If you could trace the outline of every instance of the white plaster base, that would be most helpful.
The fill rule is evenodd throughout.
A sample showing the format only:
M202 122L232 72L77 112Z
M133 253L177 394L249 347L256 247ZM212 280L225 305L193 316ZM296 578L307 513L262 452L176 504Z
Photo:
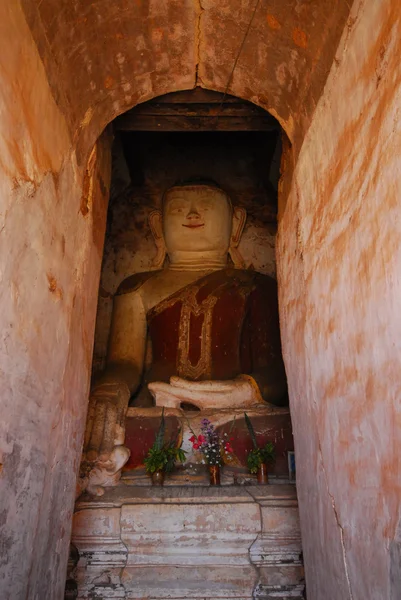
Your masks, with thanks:
M121 483L117 488L107 491L101 499L84 496L78 501L74 518L72 541L79 551L80 559L74 573L79 589L79 600L105 600L110 598L124 600L248 600L299 599L303 597L303 569L301 561L301 546L295 485L205 487L194 488L181 486L163 488L130 486Z

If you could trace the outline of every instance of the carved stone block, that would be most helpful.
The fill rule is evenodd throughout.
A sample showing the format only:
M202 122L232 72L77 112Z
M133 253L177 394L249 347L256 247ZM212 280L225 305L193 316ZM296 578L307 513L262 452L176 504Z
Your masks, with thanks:
M303 584L303 572L295 487L287 485L251 486L229 486L221 488L179 486L166 488L136 487L122 484L113 490L107 490L102 498L83 497L78 504L74 521L73 542L79 550L80 558L75 574L79 590L79 600L111 599L138 600L237 600L302 598Z

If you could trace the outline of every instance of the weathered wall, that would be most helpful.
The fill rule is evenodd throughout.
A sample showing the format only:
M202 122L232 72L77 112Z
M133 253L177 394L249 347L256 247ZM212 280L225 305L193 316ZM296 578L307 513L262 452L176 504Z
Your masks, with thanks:
M287 207L279 228L278 259L283 345L289 385L297 461L297 475L309 600L385 600L401 596L401 581L393 581L400 569L394 562L397 555L396 531L400 516L401 479L400 460L401 432L400 378L401 368L401 322L399 311L401 296L401 225L400 220L401 148L401 17L398 0L355 2L351 23L342 40L334 66L300 154Z
M256 4L254 0L117 0L113 2L102 0L21 0L48 75L55 99L68 118L69 125L79 140L79 154L92 144L106 124L116 116L138 103L168 92L190 89L196 85L219 91L227 91L232 94L253 101L277 116L298 150L326 80L350 7L350 0L287 0L283 2L268 0L259 3L252 22L252 28L244 45L233 76L232 71Z
M95 177L93 204L81 200L82 176L90 147L110 120L139 101L176 90L192 88L196 83L221 91L226 86L254 4L249 0L219 3L170 0L104 2L100 0L90 3L79 0L23 0L24 15L17 0L0 5L2 52L0 59L1 146L0 181L1 190L0 275L4 283L1 292L0 330L2 335L0 373L2 412L0 439L3 469L0 479L1 558L0 589L2 600L61 598L73 498L74 480L85 417L93 333L94 307L102 244L102 227L94 228L96 197L100 201L96 218L103 225L102 202L107 194L107 155L98 168L104 177ZM228 91L260 104L279 117L298 150L320 93L348 12L348 0L330 3L290 0L278 12L277 3L260 3L249 40L258 42L245 47ZM77 165L72 149L78 147ZM25 17L37 46L33 42Z
M18 2L0 3L0 37L2 44L0 67L0 303L0 413L0 596L2 600L55 600L62 597L74 498L75 477L81 450L82 431L84 427L92 347L97 285L103 244L101 226L94 237L94 214L104 230L109 165L107 141L99 144L97 170L102 177L94 176L92 205L97 211L90 210L85 217L80 211L83 173L76 167L66 122L54 102L43 67Z

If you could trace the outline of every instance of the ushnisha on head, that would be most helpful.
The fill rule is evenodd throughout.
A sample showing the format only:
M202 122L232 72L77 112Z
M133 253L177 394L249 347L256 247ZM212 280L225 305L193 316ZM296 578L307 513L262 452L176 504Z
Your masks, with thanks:
M169 261L169 268L179 270L200 270L225 268L230 254L236 268L244 268L244 262L237 249L246 220L246 211L242 208L232 206L230 199L226 192L217 186L208 184L190 184L176 185L165 192L163 199L162 211L153 211L149 217L150 226L155 239L158 251L153 264L154 268L162 268L167 254Z

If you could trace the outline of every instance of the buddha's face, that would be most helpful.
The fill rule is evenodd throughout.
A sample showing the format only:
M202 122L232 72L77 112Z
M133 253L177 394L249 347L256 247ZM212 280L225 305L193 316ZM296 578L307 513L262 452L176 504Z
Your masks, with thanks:
M163 228L166 247L168 254L178 251L218 251L223 254L228 252L232 227L232 210L229 200L223 191L206 185L174 187L168 191L164 200L163 211Z

